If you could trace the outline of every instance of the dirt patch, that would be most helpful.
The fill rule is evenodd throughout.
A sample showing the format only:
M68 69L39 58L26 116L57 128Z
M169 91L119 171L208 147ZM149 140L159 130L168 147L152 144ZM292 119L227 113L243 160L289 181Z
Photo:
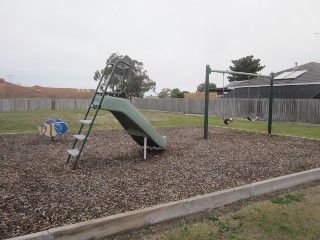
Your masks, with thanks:
M77 170L73 171L65 163L67 156L66 149L70 148L72 141L70 133L57 138L57 141L44 140L36 134L0 135L0 238L7 238L35 232L51 228L155 205L216 191L306 170L320 167L320 141L271 135L242 131L210 127L208 140L203 140L203 127L171 127L158 129L160 133L168 137L168 148L164 151L148 151L147 160L143 160L143 149L139 146L122 130L93 131L86 145Z

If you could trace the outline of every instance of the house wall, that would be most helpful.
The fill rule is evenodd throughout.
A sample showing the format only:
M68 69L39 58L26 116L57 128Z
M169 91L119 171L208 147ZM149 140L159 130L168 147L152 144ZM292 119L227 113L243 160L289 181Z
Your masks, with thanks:
M274 98L291 99L320 99L320 84L314 84L310 85L295 85L289 86L291 85L281 86L274 86L274 95L273 93ZM225 98L269 98L270 92L270 87L245 87L243 88L237 88L225 95Z

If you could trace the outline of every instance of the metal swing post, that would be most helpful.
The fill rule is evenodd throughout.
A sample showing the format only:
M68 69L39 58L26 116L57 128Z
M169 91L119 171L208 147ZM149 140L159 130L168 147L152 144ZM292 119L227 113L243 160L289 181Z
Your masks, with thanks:
M224 94L225 96L224 87L225 89L224 81L225 73L223 73L223 89L222 87L223 94L222 99L223 97L223 120L225 120L225 98Z
M209 76L211 72L210 66L208 65L206 65L206 69L205 84L205 104L204 121L204 139L207 139L208 137L208 115L209 97Z
M273 87L274 73L271 73L270 83L270 87L268 88L270 88L269 101L269 106L268 123L268 134L271 134L272 132L272 126L273 110Z

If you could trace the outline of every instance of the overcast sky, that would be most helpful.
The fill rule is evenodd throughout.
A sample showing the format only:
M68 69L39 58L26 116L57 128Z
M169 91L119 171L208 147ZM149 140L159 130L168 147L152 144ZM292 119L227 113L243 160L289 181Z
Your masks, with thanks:
M149 75L157 84L157 92L164 88L176 88L193 92L200 83L204 82L206 63L214 69L227 70L234 60L250 55L260 59L265 68L261 73L267 74L293 67L297 61L299 65L311 62L320 62L320 33L320 18L320 0L314 0L223 0L101 0L0 0L0 76L13 83L20 83L24 86L40 85L50 87L95 88L97 83L92 79L95 70L103 68L107 58L114 52L125 55L142 62ZM218 74L211 74L210 81L222 87L222 76Z

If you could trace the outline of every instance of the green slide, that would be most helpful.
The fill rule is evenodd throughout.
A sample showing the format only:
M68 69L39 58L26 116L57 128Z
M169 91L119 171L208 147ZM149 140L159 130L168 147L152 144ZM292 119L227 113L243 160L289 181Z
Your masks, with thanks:
M151 147L156 147L165 148L167 144L167 140L166 137L160 135L147 119L128 101L124 99L109 96L105 96L103 100L100 108L110 111L120 123L123 127L128 133L139 145L143 146L146 144ZM101 96L96 96L93 103L93 107L97 108L101 99ZM145 139L147 139L147 143L144 143Z

